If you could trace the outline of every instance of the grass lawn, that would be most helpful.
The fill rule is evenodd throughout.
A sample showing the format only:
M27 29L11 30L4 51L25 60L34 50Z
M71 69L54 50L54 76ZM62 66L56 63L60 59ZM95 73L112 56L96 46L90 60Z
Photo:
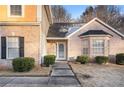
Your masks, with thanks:
M124 65L118 65L109 63L105 65L101 65L94 63L82 64L74 62L74 63L71 62L69 63L77 77L80 82L82 87L124 87Z

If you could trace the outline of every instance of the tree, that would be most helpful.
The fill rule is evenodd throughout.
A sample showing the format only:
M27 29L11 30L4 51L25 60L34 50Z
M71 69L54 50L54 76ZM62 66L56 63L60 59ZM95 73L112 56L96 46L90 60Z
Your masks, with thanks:
M91 20L92 18L93 20L94 15L93 17L94 13L94 8L91 6L90 6L86 8L85 13L84 11L80 17L80 20L83 22L87 22Z
M86 12L83 12L80 19L84 21L82 22L87 22L94 18L95 17L97 17L106 23L117 29L118 27L119 29L122 23L122 20L120 18L120 8L119 10L118 6L110 5L109 6L105 5L97 5L99 6L95 6L94 8L91 6L87 7L85 11Z
M71 14L69 14L63 6L59 5L56 5L52 6L52 8L53 18L54 22L70 22L71 20Z
M111 5L107 6L103 5L100 5L95 7L96 17L100 18L102 20L106 23L110 25L115 28L119 28L121 23L121 20L119 19L120 15L120 10L117 6Z

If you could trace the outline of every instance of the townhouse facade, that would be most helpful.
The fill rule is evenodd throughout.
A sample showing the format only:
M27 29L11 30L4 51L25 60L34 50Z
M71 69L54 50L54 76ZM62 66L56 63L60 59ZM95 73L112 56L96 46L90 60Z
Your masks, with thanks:
M40 5L0 5L0 12L1 10L0 17L0 54L0 58L1 62L10 62L13 58L20 57L31 57L35 58L36 64L42 63L43 60L42 59L45 54L46 56L46 37L49 27L52 23L52 15L50 6Z

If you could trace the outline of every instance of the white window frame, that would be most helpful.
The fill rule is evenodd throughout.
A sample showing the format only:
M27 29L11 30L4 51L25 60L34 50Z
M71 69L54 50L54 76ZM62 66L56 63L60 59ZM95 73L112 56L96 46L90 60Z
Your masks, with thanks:
M95 56L104 56L105 52L105 40L103 39L93 39L92 42L92 55ZM102 40L103 42L103 46L101 47L98 46L96 47L93 46L95 40ZM101 53L96 54L94 53L94 49L103 49L103 54L99 54Z
M10 8L11 10L10 6L12 5L8 5L8 17L24 17L25 10L24 12L25 8L24 5L21 5L22 9L22 14L20 15L11 15L11 14L10 10L11 12Z
M83 50L82 54L85 55L89 55L89 44L89 40L88 39L84 39L82 40L83 44ZM88 51L87 50L88 53L86 54L84 54L84 47L86 49L87 47ZM84 46L84 41L87 41L88 45L86 46Z
M8 55L8 47L9 49L8 44L8 38L9 38L11 37L6 37L6 58L8 59L12 59L14 58L10 58ZM18 38L18 46L19 44L19 37L14 37L17 38ZM19 46L18 47L19 49Z

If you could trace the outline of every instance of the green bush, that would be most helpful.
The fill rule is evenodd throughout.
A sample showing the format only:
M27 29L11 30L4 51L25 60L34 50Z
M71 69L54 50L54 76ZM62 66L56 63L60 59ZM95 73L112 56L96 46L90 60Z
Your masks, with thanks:
M28 57L21 57L13 59L12 63L14 71L21 72L23 72L30 71L34 66L35 61L34 58Z
M120 54L116 54L116 64L124 65L124 53L118 53Z
M109 60L109 58L105 56L97 56L95 57L96 63L100 64L107 63Z
M48 55L44 56L44 64L48 67L50 66L48 65L53 65L55 62L56 56L54 55Z
M89 57L87 56L77 56L77 57L76 61L81 63L82 64L88 63L89 61Z
M76 61L79 62L80 62L80 57L82 56L77 56Z

